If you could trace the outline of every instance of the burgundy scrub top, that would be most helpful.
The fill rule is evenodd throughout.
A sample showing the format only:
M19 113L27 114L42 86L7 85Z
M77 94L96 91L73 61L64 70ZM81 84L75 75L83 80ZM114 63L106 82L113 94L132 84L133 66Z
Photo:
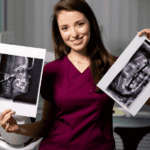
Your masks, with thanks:
M48 136L42 140L38 150L114 150L115 145L115 141L113 136L112 119L112 112L114 101L108 96L104 92L99 93L95 93L96 85L93 85L93 78L89 67L81 74L77 69L71 62L66 55L62 58L56 60L45 65L44 68L41 87L41 96L46 100L50 101L54 101L57 109L54 111L56 112L53 118L52 123L49 127Z

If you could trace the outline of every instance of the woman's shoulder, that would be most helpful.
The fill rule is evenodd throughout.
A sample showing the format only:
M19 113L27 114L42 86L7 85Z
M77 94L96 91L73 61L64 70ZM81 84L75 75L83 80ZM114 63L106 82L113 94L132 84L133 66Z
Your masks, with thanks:
M44 67L47 66L45 67L50 67L55 66L53 67L57 66L58 62L59 64L60 59L56 59L50 62L47 62Z
M48 71L53 72L57 69L60 62L63 61L64 56L63 58L59 58L45 64L44 66L44 70L48 70L46 71L50 72Z

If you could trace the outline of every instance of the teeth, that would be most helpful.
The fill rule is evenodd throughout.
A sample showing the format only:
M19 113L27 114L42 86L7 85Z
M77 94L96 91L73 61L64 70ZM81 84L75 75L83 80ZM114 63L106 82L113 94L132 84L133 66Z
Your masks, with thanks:
M83 38L82 36L81 38L77 39L79 40Z

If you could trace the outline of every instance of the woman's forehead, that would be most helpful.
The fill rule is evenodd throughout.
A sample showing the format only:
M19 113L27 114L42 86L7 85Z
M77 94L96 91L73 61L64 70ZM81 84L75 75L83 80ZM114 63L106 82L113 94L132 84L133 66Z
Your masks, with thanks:
M81 20L86 21L87 21L87 19L84 15L84 14L78 11L67 11L63 10L59 12L57 18L58 24L62 25L66 23L76 22Z

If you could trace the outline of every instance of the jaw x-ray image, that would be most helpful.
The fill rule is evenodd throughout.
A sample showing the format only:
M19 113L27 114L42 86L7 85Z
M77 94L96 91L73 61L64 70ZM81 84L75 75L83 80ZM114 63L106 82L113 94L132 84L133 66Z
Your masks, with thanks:
M39 66L39 69L42 65L42 60L33 58L18 56L2 54L0 54L0 97L4 98L7 100L20 101L28 103L36 103L37 93L33 92L35 91L39 91L35 88L39 86L34 84L37 82L35 81L38 81L40 77L41 68L40 70L36 68ZM33 84L34 86L34 87L32 86ZM36 74L36 79L35 77ZM32 92L31 90L32 88ZM31 96L32 94L32 98Z
M150 80L150 44L149 42L145 40L145 41L136 52L129 61L126 65L121 71L114 79L108 87L107 90L109 92L120 102L124 105L129 108L132 104L132 103L136 101L136 99L141 92L142 94L143 89L149 84Z

